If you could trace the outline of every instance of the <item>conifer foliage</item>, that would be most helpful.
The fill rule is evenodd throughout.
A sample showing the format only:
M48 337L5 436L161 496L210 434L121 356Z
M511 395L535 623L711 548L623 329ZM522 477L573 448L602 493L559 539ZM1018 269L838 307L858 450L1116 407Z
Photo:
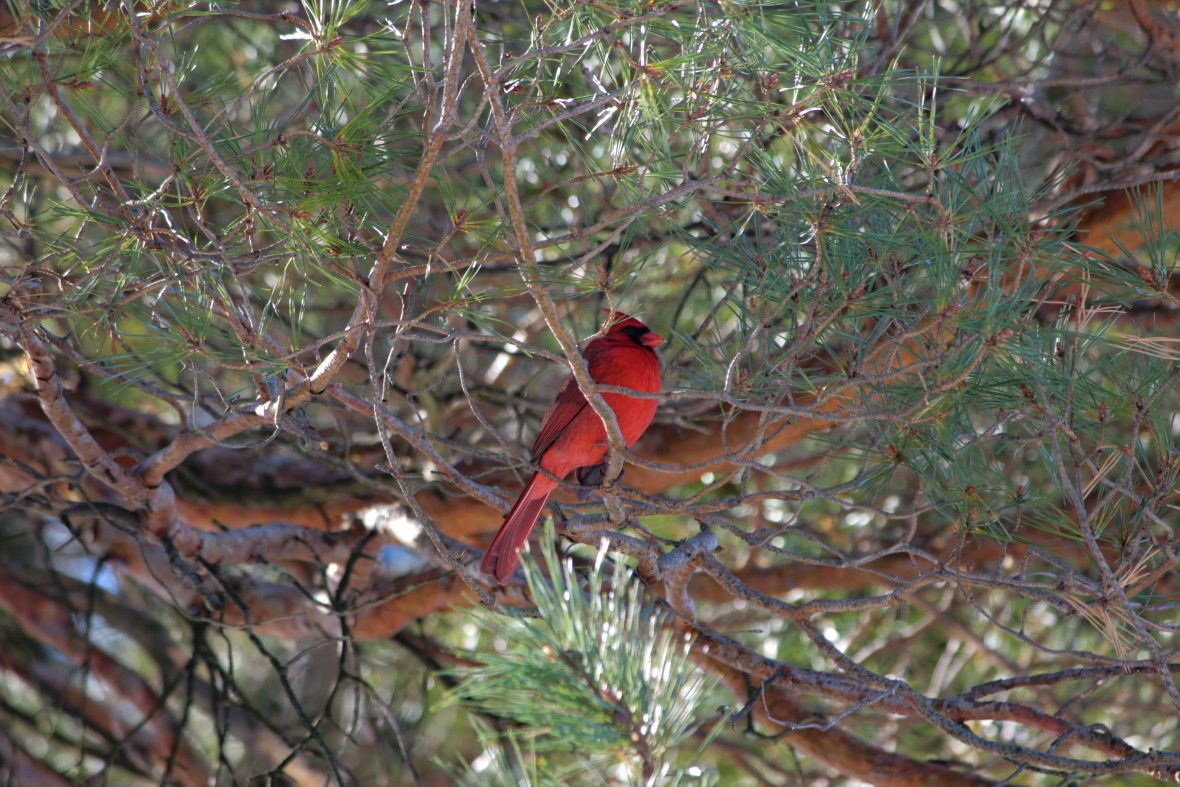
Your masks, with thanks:
M529 781L542 784L560 780L567 784L594 783L597 774L613 772L620 764L628 775L625 784L710 784L701 767L678 768L674 756L678 749L699 750L701 742L690 735L717 714L703 703L710 695L708 679L690 661L691 648L684 638L675 636L623 560L604 571L606 544L600 549L593 571L584 577L574 570L574 561L557 557L551 527L543 545L544 571L528 560L524 572L536 610L536 619L505 620L503 615L480 608L471 613L493 646L468 655L478 666L461 670L456 695L474 709L519 726L519 735L510 729L504 733L511 744L480 755L502 771L502 784L520 783L520 771L529 768L511 760L505 752L527 750L533 763Z
M0 4L0 780L17 784L444 784L452 782L614 784L1147 785L1180 775L1178 643L1179 408L1180 18L1174 2L1075 0L522 0L283 1L74 0ZM573 373L611 443L602 477L563 482L545 511L557 538L538 570L494 584L476 566L532 467L526 452L562 379ZM660 335L662 390L653 424L629 450L579 351L604 325L603 309L633 313Z

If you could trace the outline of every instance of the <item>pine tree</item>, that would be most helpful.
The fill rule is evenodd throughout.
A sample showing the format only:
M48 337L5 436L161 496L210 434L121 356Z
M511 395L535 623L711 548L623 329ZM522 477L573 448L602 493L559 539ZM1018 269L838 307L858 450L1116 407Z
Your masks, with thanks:
M428 784L486 777L549 783L1057 784L1069 779L1135 785L1180 774L1175 668L1178 310L1176 157L1180 22L1167 4L930 3L594 0L209 4L80 1L0 7L0 774L17 784ZM531 471L526 451L557 385L571 371L585 379L579 344L603 327L603 307L637 314L662 336L663 394L655 423L631 451L611 446L624 476L589 488L567 483L548 509L563 555L498 587L475 570L483 546ZM608 625L626 636L582 640Z

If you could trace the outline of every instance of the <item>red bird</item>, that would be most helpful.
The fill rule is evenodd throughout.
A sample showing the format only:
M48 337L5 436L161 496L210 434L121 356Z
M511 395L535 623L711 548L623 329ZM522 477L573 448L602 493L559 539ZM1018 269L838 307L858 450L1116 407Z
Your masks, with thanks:
M546 472L536 472L526 485L482 559L479 569L504 584L512 574L518 562L519 554L550 496L559 484L550 475L561 480L572 471L579 470L579 481L602 476L594 467L603 462L609 446L604 423L587 401L572 375L566 380L546 413L531 452L530 461ZM608 332L588 344L583 352L590 376L598 384L625 387L638 392L657 393L662 389L659 362L654 350L664 339L635 318L616 312ZM658 400L608 392L601 395L615 415L625 443L629 448L642 435L652 421Z

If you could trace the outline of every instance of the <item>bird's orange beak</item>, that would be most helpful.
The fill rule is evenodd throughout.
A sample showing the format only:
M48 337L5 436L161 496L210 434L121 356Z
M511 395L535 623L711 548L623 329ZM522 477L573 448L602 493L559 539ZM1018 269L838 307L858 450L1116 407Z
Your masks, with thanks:
M663 337L649 330L648 332L644 334L640 340L642 344L650 348L654 349L663 343Z

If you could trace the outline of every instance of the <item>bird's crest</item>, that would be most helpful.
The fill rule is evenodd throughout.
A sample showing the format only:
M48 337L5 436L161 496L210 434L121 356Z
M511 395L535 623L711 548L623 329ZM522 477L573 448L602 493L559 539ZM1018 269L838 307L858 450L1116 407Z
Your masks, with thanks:
M609 323L608 333L613 333L621 331L624 327L635 326L644 328L648 327L638 319L628 314L619 311L615 311L602 307L601 311L611 316Z

